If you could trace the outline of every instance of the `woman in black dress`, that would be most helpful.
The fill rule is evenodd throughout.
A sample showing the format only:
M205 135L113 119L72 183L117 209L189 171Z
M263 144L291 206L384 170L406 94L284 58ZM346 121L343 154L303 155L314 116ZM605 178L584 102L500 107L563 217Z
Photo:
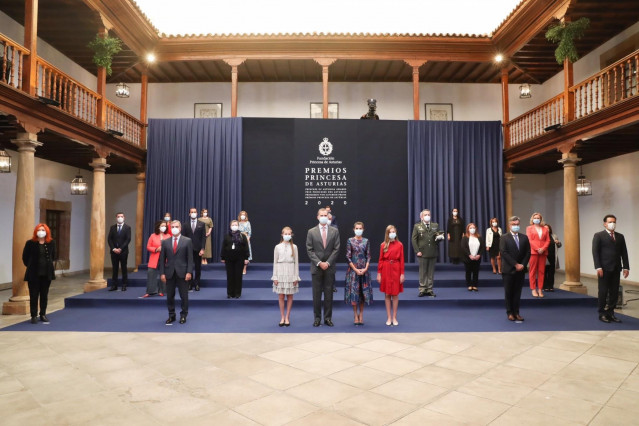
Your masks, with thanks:
M460 244L463 255L462 259L464 263L466 275L466 283L468 287L468 291L478 291L478 277L484 244L484 242L481 236L477 230L477 226L473 223L469 223L463 236Z
M53 262L56 257L55 243L52 239L50 230L46 224L40 223L35 227L32 239L28 240L25 245L22 256L23 263L27 267L24 278L28 283L30 302L31 324L37 324L38 302L40 303L40 320L44 323L49 323L46 313L48 301L48 294L51 281L55 279L55 270Z
M459 214L459 210L457 208L453 208L450 216L448 220L446 230L447 230L448 246L448 255L452 264L458 264L463 254L461 250L461 240L466 228L464 221Z
M500 240L502 234L502 230L499 226L498 219L495 217L490 220L490 227L487 229L485 238L486 240L486 249L489 253L493 274L501 273Z
M244 265L248 264L250 255L247 237L239 231L239 224L237 220L230 221L230 230L225 236L222 244L221 255L222 262L225 263L227 275L227 298L240 298L242 290L242 282Z
M553 233L552 228L549 224L546 223L545 226L549 231L550 240L550 244L548 248L548 253L547 260L545 268L545 273L543 290L553 292L554 290L554 283L555 273L558 264L557 251L562 245L557 235Z

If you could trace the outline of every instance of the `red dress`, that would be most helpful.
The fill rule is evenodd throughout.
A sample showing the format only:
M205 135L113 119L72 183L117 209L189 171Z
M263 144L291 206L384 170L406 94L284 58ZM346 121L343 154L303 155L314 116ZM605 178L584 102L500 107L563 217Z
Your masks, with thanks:
M380 247L380 257L378 265L378 272L381 276L380 291L388 295L395 296L403 291L403 283L400 283L400 275L404 274L404 255L402 242L397 241L391 241L388 248L387 252L384 252L384 242Z

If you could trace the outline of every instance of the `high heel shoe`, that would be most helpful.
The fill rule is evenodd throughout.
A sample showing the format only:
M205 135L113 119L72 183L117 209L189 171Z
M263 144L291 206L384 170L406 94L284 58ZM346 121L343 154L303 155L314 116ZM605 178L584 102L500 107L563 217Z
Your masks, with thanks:
M532 292L532 296L534 297L538 297L538 293L536 289L533 289Z

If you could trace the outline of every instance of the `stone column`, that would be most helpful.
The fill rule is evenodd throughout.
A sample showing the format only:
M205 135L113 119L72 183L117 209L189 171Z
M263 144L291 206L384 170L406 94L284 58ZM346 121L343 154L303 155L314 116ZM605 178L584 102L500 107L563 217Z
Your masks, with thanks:
M105 175L106 169L111 166L106 162L106 158L96 158L90 165L94 168L93 178L92 205L90 231L90 280L84 284L84 291L88 292L100 289L106 287L106 282L103 275L104 271L104 258L106 238L105 237L105 228L106 224L105 217Z
M35 179L34 170L34 155L36 147L43 145L37 139L37 135L32 133L18 133L17 138L11 141L19 148L15 202L14 207L12 265L12 295L7 302L3 303L2 315L23 315L29 313L29 295L27 283L24 281L25 267L22 261L22 254L26 241L32 238L35 225L35 218L34 183Z
M511 216L513 216L513 205L512 188L511 183L515 178L513 172L504 172L504 180L505 202L505 210L506 216L502 222L502 229L506 230L509 224L508 221Z
M577 157L577 154L572 152L562 153L562 159L558 161L563 164L564 174L564 249L565 281L560 285L560 289L586 294L587 290L580 281L580 239L579 220L578 197L576 189L576 165L581 159Z
M135 246L136 261L135 271L138 271L138 265L142 264L143 251L145 247L143 243L143 224L145 193L145 172L144 169L138 172L136 176L137 182L137 198L136 221Z

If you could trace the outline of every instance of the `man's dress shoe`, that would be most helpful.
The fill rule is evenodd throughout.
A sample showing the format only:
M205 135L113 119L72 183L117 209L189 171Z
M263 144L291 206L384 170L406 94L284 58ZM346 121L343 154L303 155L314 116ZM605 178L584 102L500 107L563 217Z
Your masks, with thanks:
M176 317L175 316L171 316L166 320L165 324L168 325L172 325L172 323L176 321Z
M313 327L319 327L320 325L320 321L319 319L315 319L314 324L313 322Z
M609 323L612 321L607 317L609 316L604 315L600 315L599 318L599 320L605 323Z
M186 318L185 316L181 316L179 323L181 324L185 324L186 322Z
M324 324L330 327L333 327L334 325L331 319L326 319L324 322Z

